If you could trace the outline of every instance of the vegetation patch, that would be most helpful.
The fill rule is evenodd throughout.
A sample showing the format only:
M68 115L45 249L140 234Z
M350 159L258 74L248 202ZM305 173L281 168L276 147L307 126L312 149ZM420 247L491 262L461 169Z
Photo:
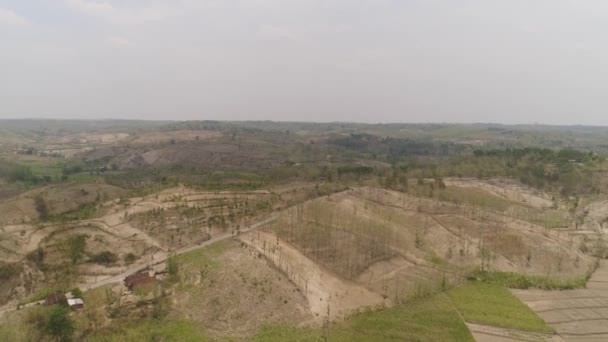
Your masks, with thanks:
M345 321L332 325L326 324L322 329L297 328L288 324L280 323L264 325L255 336L254 341L324 341L461 341L465 342L474 340L468 329L446 297L441 294L430 297L421 298L409 303L385 309L364 311L347 318Z
M174 260L177 265L185 267L194 267L207 266L211 270L215 269L220 265L214 258L222 253L227 247L230 242L228 241L222 241L202 249L198 249L188 253L186 253L173 257Z
M48 218L50 221L57 222L69 222L89 219L96 213L97 208L95 203L89 203L87 204L82 204L78 209L68 212L52 216ZM38 202L37 204L37 209L40 213L41 220L44 220L43 215L38 208Z
M549 326L528 307L513 295L505 286L498 284L491 284L475 281L471 281L462 286L450 290L446 293L452 300L464 317L467 322L477 323L536 332L554 333L553 329Z
M142 321L131 322L117 327L115 326L109 329L101 330L99 334L87 338L87 341L94 342L151 341L168 341L195 342L210 341L192 322L185 320L147 320L142 322Z
M473 274L470 278L479 280L485 283L502 285L511 288L521 289L536 288L550 290L564 290L582 288L586 287L589 276L592 272L585 276L567 279L560 279L541 276L528 275L510 272L495 272L481 271Z
M305 328L299 328L287 323L275 323L273 324L267 324L261 327L253 339L253 341L260 342L271 342L294 341L304 342L323 341L322 333L319 329Z
M22 270L21 266L17 264L0 264L0 281L6 281L20 274Z
M202 279L212 272L219 270L220 264L217 258L227 247L228 241L222 241L202 249L198 249L187 253L175 256L171 256L167 261L167 269L168 275L167 280L169 284L178 284L178 289L183 292L194 291L198 289L186 280L195 275L200 276Z
M104 251L97 254L90 256L89 261L91 262L100 264L105 265L110 265L114 264L118 261L118 257L116 254L109 251Z
M441 294L416 300L409 303L378 311L368 311L353 316L331 329L329 336L331 341L464 341L474 341L470 332L453 307L449 302L448 298Z

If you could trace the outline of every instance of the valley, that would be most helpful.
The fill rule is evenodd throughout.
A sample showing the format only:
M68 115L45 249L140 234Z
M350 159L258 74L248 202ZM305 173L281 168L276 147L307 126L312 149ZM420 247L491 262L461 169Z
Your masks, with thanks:
M426 139L400 128L345 124L182 122L136 126L90 122L72 123L68 131L38 131L35 123L13 123L10 137L0 141L0 339L13 341L54 340L47 328L52 315L65 315L71 339L89 341L117 341L140 340L179 341L223 340L294 341L408 340L423 341L592 341L604 338L603 287L607 250L604 224L608 222L607 169L601 150L551 150L544 146L498 148L504 136L484 135L487 146L464 143L480 135L484 127L476 127L467 139L431 131ZM61 306L47 305L49 296L59 293L84 299L84 308L60 313ZM132 284L126 281L134 276L144 279Z

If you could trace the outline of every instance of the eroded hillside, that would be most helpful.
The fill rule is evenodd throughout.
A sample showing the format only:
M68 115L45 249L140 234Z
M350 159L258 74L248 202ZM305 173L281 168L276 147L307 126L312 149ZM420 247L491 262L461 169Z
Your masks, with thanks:
M603 157L590 152L528 148L498 150L451 139L415 140L386 126L280 124L263 127L255 123L186 122L154 126L108 126L54 130L15 131L0 148L0 338L19 340L48 340L48 320L56 308L39 305L51 292L84 297L85 309L66 313L75 326L72 337L78 340L184 340L182 333L194 339L279 340L352 340L356 337L421 340L467 340L487 334L510 336L509 329L533 329L532 335L551 339L553 330L509 292L508 288L568 289L585 287L600 258L607 257L605 231L608 220ZM492 298L492 307L515 310L515 315L490 308L482 298ZM124 280L133 275L145 283L141 288Z

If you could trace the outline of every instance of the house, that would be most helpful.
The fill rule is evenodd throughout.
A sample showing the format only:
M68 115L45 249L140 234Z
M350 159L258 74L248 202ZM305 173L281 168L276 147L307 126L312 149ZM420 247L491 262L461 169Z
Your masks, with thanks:
M67 299L67 302L70 307L76 309L80 309L84 308L84 301L80 298L70 298L72 299Z
M124 279L125 286L131 291L138 287L151 283L155 280L153 276L152 278L148 272L141 272L143 273L139 273L128 276Z
M66 303L67 299L64 293L60 292L57 292L46 297L44 304L47 305L52 305L60 303Z

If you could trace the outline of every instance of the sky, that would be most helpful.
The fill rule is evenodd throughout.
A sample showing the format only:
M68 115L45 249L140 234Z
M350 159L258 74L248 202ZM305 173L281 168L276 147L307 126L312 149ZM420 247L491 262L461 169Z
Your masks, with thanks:
M474 122L608 125L608 1L597 0L243 0L0 0L0 118L106 118L194 120L235 120L393 122Z

